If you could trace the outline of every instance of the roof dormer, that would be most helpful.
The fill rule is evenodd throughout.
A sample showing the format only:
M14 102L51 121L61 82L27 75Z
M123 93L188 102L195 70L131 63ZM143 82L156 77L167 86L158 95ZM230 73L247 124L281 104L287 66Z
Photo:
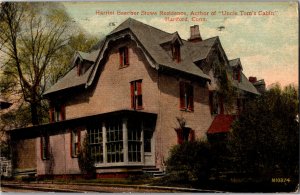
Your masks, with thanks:
M78 51L77 52L75 58L75 64L77 71L77 76L82 76L89 68L93 63L92 59L91 61L90 58L90 54Z
M230 66L232 69L232 73L233 79L239 81L237 82L241 82L241 78L242 72L243 69L239 58L235 59L229 61Z
M173 61L176 61L177 63L181 61L181 47L183 44L183 42L179 35L177 31L176 32L163 38L160 45L166 50L170 50L171 52L172 57Z

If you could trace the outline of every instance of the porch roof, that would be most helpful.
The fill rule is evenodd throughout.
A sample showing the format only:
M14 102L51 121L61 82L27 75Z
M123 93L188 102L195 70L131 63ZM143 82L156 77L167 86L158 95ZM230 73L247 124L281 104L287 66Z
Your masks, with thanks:
M56 122L37 125L22 128L18 128L9 130L7 130L7 133L17 135L15 134L22 136L23 134L26 138L29 135L31 135L39 133L43 131L54 130L63 129L74 128L82 126L92 126L93 122L95 122L95 120L104 120L111 117L116 116L133 116L138 118L139 117L149 117L153 118L157 116L157 114L148 112L133 110L123 109L125 110L120 110L104 113L77 118L74 118Z
M229 132L230 128L231 128L231 124L232 124L236 117L235 115L228 115L220 114L215 117L212 123L207 132L207 134L225 133Z

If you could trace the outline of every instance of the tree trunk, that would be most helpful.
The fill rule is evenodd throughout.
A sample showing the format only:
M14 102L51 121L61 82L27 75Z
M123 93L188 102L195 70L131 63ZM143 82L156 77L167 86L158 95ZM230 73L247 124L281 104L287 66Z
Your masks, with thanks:
M38 115L38 103L30 103L31 111L31 117L32 121L31 119L33 125L37 125L39 124Z

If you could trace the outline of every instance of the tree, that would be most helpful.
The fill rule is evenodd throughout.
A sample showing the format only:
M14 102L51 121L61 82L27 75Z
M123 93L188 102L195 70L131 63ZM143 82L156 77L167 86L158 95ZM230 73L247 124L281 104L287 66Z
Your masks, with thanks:
M36 3L11 3L7 2L1 4L0 24L2 28L0 34L1 51L7 55L7 59L6 64L16 70L18 75L18 79L24 100L30 104L31 114L31 119L33 124L38 124L38 109L41 99L41 95L45 89L46 78L44 74L47 67L51 62L53 58L67 43L68 37L64 36L69 26L69 19L63 9L51 9L49 7L45 13L45 9L41 9L42 4Z
M71 20L63 8L57 3L15 3L8 2L1 3L0 14L0 53L5 57L3 69L3 75L1 79L1 92L13 97L15 92L22 95L22 98L30 109L31 119L31 124L38 124L47 120L47 103L42 101L42 94L49 85L53 84L70 69L70 62L75 50L89 48L95 43L97 39L85 35L80 28L76 28L79 33L75 32L72 28Z
M298 92L294 86L289 85L283 89L277 84L259 97L246 105L246 108L238 120L233 126L233 130L229 138L229 148L236 160L235 165L236 171L241 172L245 172L248 176L264 178L270 182L273 177L290 178L298 178L299 160L299 123L296 119L296 117L299 113L298 108L299 104L298 97Z
M209 142L204 141L200 141L196 140L198 141L188 142L186 141L179 145L175 145L171 150L170 156L167 161L167 172L170 178L174 182L187 183L193 181L207 181L209 177L210 173L210 169L212 153Z

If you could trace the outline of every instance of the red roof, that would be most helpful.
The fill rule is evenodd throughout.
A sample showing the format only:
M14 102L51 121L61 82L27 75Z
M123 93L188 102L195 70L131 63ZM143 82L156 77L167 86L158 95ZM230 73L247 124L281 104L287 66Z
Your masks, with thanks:
M231 125L235 118L235 116L233 115L228 115L220 114L215 117L212 123L207 132L207 134L224 133L229 132Z

